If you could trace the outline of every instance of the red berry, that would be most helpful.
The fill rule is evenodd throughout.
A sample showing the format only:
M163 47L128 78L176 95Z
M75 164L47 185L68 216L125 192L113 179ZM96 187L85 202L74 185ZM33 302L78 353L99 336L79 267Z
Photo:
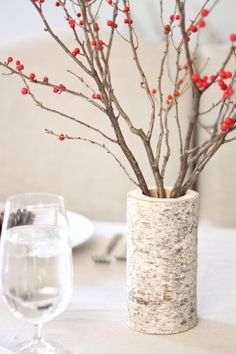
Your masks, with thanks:
M226 83L222 80L221 79L218 83L218 84L220 87L222 91L228 90L227 89L228 87Z
M210 79L213 83L216 79L216 76L215 75L211 75L210 78Z
M226 72L222 70L222 71L219 72L219 76L222 78L226 78Z
M21 93L24 95L28 94L28 89L29 88L25 87L23 89L22 87Z
M201 28L205 27L206 24L205 21L201 20L201 22L200 20L198 24L199 28Z
M236 40L236 34L231 34L229 37L230 41L235 42Z
M173 99L173 96L172 95L168 95L167 98L169 101Z
M24 70L24 66L25 65L21 64L19 65L18 66L18 70L20 71Z
M154 87L151 91L152 94L156 94L157 92L157 91Z
M44 77L43 78L43 82L48 82L48 80L49 80L47 76L46 76Z
M175 17L176 20L180 20L180 15L177 14Z
M224 122L224 124L225 124L230 127L231 126L233 125L235 121L234 120L233 118L229 117L227 117Z
M107 0L108 4L112 5L113 3L113 1L111 0Z
M69 20L68 21L69 26L73 29L75 28L75 22L71 19Z
M79 23L82 27L84 24L84 20L80 20Z
M91 44L92 46L96 46L97 44L96 40L95 39L91 41Z
M55 4L56 7L59 7L60 6L60 2L58 0Z
M192 23L189 28L190 31L194 33L196 33L198 30L197 26L193 25Z
M60 89L65 90L67 88L62 84L60 84L59 87Z
M66 138L65 137L64 134L60 134L58 137L59 140L62 141Z
M133 20L131 19L125 18L124 21L125 24L132 24L133 22Z
M107 26L112 27L113 25L113 21L111 20L107 20Z
M93 100L94 99L96 99L96 94L94 92L92 95Z
M72 52L72 54L74 57L78 55L80 53L80 49L79 48L75 48Z
M12 57L8 57L7 62L10 63L14 60L13 59Z
M54 87L53 90L54 93L58 93L59 91L60 90L56 87Z
M199 89L203 88L203 82L202 81L198 81L197 83L196 81L196 85Z
M20 60L16 60L16 64L17 66L20 65Z
M229 128L224 122L220 127L221 131L223 132L227 132Z
M208 16L209 12L207 9L202 9L201 11L201 15L204 17Z
M202 77L202 79L203 81L207 81L208 79L208 75L207 77L206 75Z
M224 92L223 97L227 99L228 98L229 98L233 95L234 91L230 86L229 88L226 88L228 89Z
M124 12L128 13L130 10L129 6L125 6L124 11Z
M194 82L198 82L200 78L198 74L194 74L192 75L192 79Z
M97 93L96 95L96 99L100 100L102 98L101 94Z
M231 78L232 76L232 72L226 72L225 74L226 78Z
M169 31L171 27L170 26L168 23L166 26L165 24L165 31Z
M35 78L35 74L33 73L32 72L29 76L31 80L34 80Z
M116 22L113 26L114 28L118 28L118 24Z
M179 85L183 84L184 80L183 79L179 79L178 83Z
M180 94L179 90L176 90L175 92L175 96L178 97L180 96Z
M174 21L175 17L174 15L170 15L169 19L171 20L169 21Z
M202 80L202 87L203 87L207 88L209 85L208 81L204 80L203 82Z
M39 3L44 3L45 0L38 0L41 2Z
M79 11L77 14L77 17L81 17L81 13Z

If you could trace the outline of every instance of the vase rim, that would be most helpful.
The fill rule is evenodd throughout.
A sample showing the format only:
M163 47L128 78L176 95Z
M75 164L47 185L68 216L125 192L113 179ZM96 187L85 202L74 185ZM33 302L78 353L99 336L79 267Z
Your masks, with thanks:
M150 202L160 202L167 203L184 202L184 201L193 199L199 197L199 193L193 190L188 190L186 194L183 196L176 198L162 198L145 196L142 192L141 189L138 189L130 191L127 194L128 197L137 199ZM172 190L172 187L167 186L165 189L167 192ZM149 188L150 193L151 192L155 192L156 190L155 186L154 188Z

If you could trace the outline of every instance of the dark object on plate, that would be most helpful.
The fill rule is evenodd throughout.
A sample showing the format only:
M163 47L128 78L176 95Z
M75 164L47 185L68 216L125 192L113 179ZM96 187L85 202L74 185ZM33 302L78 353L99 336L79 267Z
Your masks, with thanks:
M24 209L16 209L18 210L14 213L11 213L9 217L8 224L7 228L11 228L17 226L28 225L32 225L34 221L35 217L35 214L30 211L28 211ZM0 215L0 232L1 234L3 220L4 216L4 212L1 212Z
M3 222L4 212L2 211L0 214L0 237L1 235L2 226Z

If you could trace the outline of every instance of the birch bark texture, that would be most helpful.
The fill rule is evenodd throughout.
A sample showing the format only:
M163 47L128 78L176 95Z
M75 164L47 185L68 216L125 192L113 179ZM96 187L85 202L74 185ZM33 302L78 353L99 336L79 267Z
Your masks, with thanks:
M197 311L197 239L199 204L199 193L189 190L185 196L174 199L168 198L164 199L156 198L156 191L151 188L151 197L144 196L141 191L137 190L128 193L127 206L127 286L128 308L128 325L138 331L151 334L173 334L188 330L197 325L198 320Z

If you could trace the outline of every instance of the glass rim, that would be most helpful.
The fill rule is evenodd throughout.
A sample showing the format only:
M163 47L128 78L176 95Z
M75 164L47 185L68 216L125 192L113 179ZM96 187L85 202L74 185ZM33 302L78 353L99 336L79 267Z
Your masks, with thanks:
M32 205L36 206L39 205L42 207L43 203L45 206L54 205L59 205L64 204L64 199L65 198L60 195L54 193L40 192L25 192L21 193L18 193L11 195L6 199L6 203L5 205L9 204L16 205ZM36 201L41 195L42 198L47 197L50 199L47 201ZM31 198L35 197L36 199L35 202L31 201L27 201L27 198ZM22 198L22 200L19 199Z

